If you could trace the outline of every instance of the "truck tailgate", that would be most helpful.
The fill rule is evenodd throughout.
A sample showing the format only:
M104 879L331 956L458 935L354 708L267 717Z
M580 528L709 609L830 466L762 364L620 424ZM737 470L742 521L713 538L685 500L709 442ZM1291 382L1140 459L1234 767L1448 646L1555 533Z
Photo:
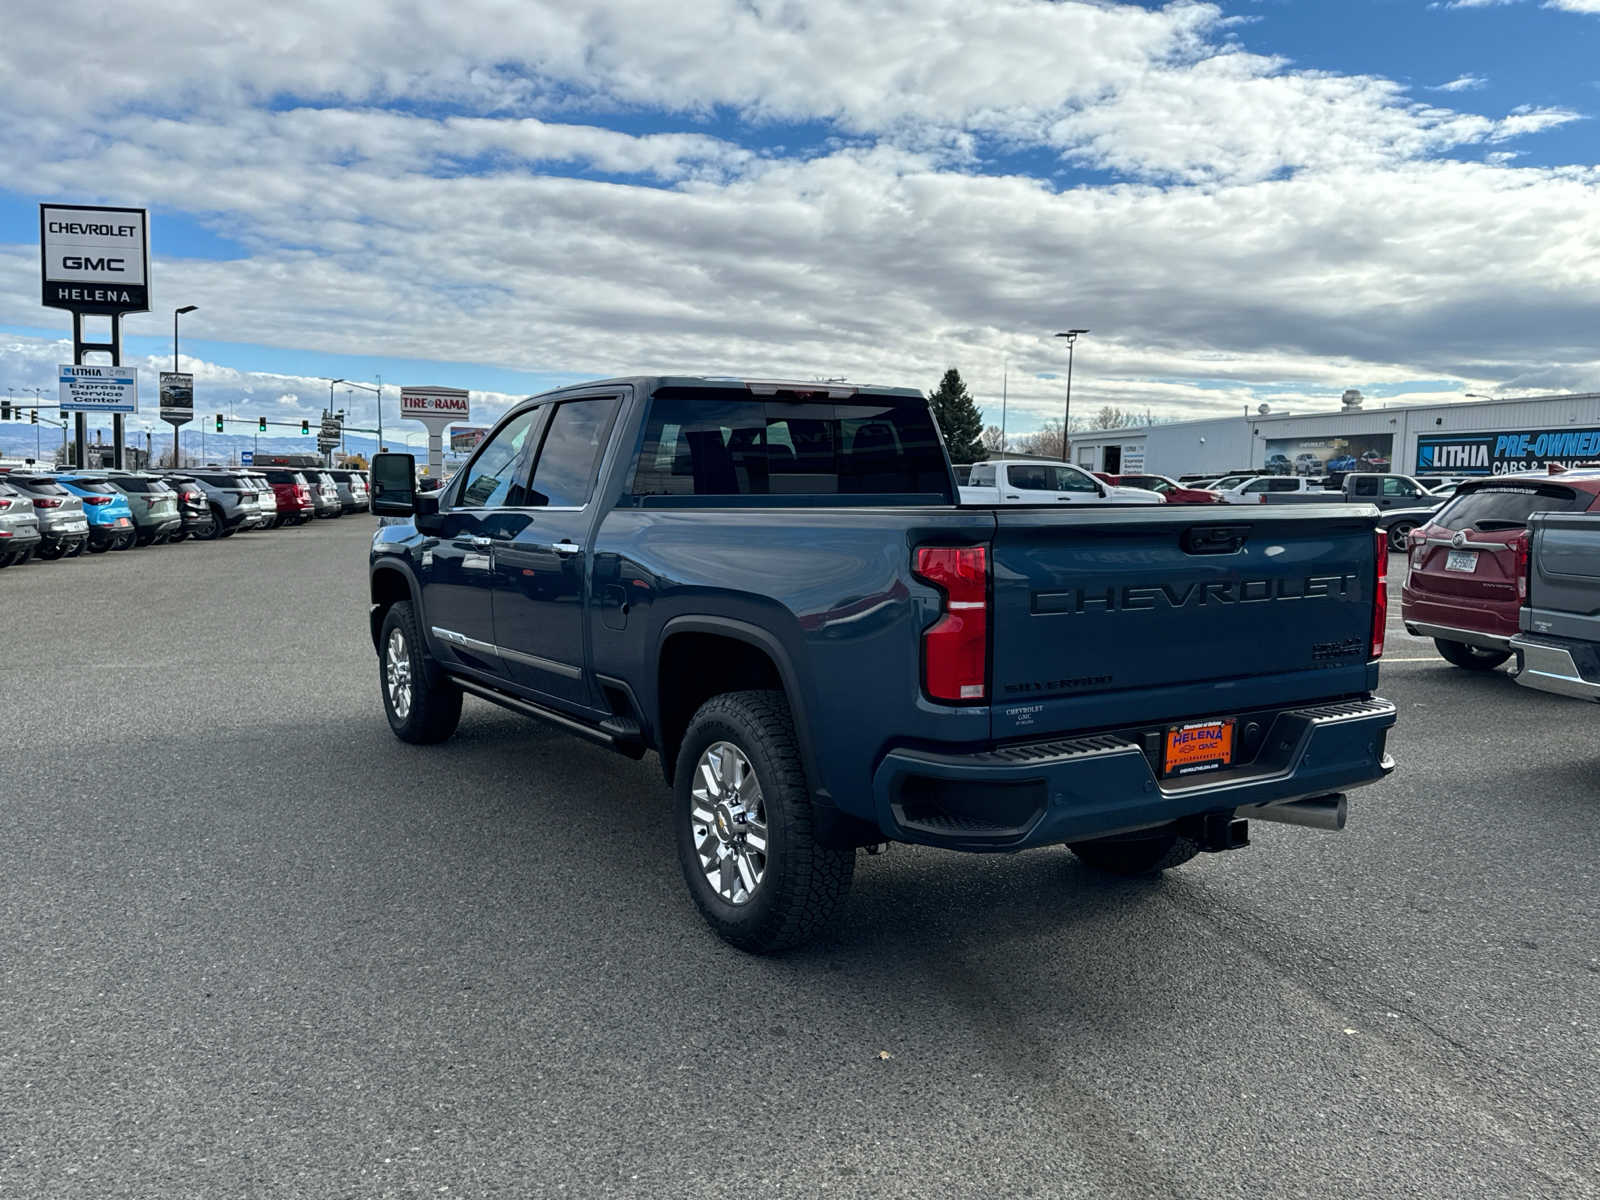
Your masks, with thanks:
M1343 503L1336 507L1265 506L1198 513L1181 507L1053 512L1034 509L997 509L993 553L993 737L1022 737L1232 712L1368 692L1375 685L1376 668L1369 666L1377 556L1374 541L1376 509Z

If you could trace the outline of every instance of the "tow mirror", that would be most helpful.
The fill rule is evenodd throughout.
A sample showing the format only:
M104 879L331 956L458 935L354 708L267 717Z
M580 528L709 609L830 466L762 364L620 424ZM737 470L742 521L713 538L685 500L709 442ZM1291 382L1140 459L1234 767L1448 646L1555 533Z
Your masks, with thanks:
M374 455L371 466L371 489L369 507L372 513L382 516L413 516L417 510L417 497L414 455L404 453L379 453Z

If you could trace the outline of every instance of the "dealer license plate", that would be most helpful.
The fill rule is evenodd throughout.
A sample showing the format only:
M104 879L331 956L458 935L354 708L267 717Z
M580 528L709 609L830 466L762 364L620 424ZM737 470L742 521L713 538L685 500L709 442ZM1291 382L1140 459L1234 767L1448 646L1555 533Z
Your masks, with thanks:
M1185 775L1220 769L1232 763L1235 721L1229 720L1192 723L1168 728L1165 737L1163 764L1163 774L1167 776Z
M121 528L129 526L132 521L128 518L116 518L115 527Z
M1445 565L1446 570L1468 573L1475 573L1478 557L1478 553L1474 551L1456 550L1449 550Z

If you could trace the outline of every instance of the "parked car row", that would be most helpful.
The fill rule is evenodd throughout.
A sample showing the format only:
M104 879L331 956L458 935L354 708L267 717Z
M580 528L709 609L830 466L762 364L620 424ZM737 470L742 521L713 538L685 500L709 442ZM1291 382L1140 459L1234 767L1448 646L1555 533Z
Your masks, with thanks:
M356 470L207 468L140 472L109 470L42 471L31 468L0 468L0 568L39 559L45 560L195 539L210 540L250 529L278 527L368 510L368 491L365 473Z

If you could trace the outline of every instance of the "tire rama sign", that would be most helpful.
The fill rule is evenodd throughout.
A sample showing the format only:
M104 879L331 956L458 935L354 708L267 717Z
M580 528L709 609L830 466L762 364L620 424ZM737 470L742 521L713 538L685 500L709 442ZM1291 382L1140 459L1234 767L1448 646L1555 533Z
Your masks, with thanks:
M81 313L111 315L149 310L148 218L145 209L40 204L40 225L42 305Z

